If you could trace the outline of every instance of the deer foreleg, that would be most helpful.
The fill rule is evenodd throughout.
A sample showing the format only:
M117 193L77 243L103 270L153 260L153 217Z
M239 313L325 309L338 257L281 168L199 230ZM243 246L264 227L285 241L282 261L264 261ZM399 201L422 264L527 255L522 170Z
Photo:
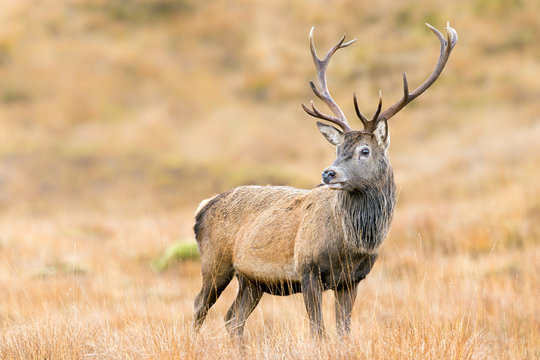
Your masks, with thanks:
M338 289L334 290L335 296L335 309L336 323L337 331L339 336L344 336L350 334L350 326L352 309L356 298L357 292L358 283L353 283L345 285Z
M302 289L304 301L310 322L310 327L312 336L322 337L324 333L324 326L321 307L323 287L319 274L311 271L305 273L302 278Z

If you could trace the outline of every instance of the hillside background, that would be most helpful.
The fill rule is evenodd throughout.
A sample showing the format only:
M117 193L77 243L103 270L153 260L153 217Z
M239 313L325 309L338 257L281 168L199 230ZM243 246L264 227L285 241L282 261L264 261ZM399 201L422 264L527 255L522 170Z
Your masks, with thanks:
M352 94L355 90L364 113L374 112L380 88L387 106L402 96L401 73L407 71L410 87L416 87L431 73L439 52L438 39L423 25L426 21L442 31L448 19L459 35L458 43L441 77L427 92L390 120L391 158L400 194L392 229L371 276L362 284L353 320L353 338L336 356L334 343L321 353L303 345L307 327L301 298L266 298L247 324L250 354L270 358L287 350L292 358L361 355L371 358L427 357L452 358L540 358L540 15L540 3L534 0L416 1L320 1L70 0L54 1L4 0L0 4L0 264L0 352L3 358L38 358L42 355L111 358L147 354L161 358L201 358L210 345L230 358L235 348L226 344L221 318L234 296L234 286L219 300L205 328L211 339L204 344L188 329L193 301L201 281L197 262L174 263L166 273L155 273L149 265L175 240L192 239L193 213L202 199L242 184L285 184L309 189L320 183L320 172L334 160L333 150L299 106L314 98L308 83L316 77L308 46L308 32L313 24L320 54L344 34L359 41L334 57L328 71L330 90L354 127L361 127L353 112ZM332 294L325 294L325 307L331 325Z

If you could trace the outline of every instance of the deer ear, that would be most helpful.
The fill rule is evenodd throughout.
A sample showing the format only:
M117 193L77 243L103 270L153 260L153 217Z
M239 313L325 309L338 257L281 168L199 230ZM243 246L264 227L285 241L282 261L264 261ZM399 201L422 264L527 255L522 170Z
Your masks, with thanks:
M325 124L321 122L317 122L316 124L319 130L326 139L328 141L335 146L337 146L343 143L344 139L343 133L335 127Z
M390 134L389 134L387 121L386 119L384 120L379 122L375 131L374 130L374 134L377 140L378 144L384 148L384 150L387 150L390 144Z

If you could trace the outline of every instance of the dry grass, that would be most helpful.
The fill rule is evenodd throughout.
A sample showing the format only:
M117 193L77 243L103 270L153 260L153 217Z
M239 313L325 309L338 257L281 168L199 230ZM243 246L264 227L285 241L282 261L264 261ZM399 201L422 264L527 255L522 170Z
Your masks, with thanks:
M427 2L361 1L274 1L270 3L176 0L76 0L52 1L9 0L0 2L0 305L0 359L202 359L227 358L304 359L351 358L386 359L540 359L540 102L540 42L540 7L535 0ZM461 37L444 74L430 91L397 116L390 125L393 141L390 152L400 191L393 227L373 271L360 286L350 339L339 340L334 333L332 293L324 295L324 313L329 335L319 344L310 340L302 297L265 297L247 323L245 353L241 355L225 334L222 318L233 298L236 284L231 285L216 305L199 335L191 333L192 302L201 285L198 262L184 262L158 274L150 265L173 241L192 238L193 213L201 199L240 184L286 184L308 188L318 183L319 172L333 160L332 151L297 104L312 98L307 82L315 76L305 39L310 25L316 24L317 44L325 48L344 31L360 40L337 57L329 70L332 94L352 117L350 93L356 89L362 109L371 112L381 87L386 105L400 96L400 72L406 69L413 87L431 70L438 47L436 39L422 25L425 20L440 28L448 18Z
M171 234L175 223L182 223L181 216L173 216L165 222L153 216L129 220L110 220L69 217L34 221L6 219L2 222L3 242L1 284L3 290L0 352L2 359L81 358L149 358L172 359L201 358L229 358L238 356L236 347L229 340L224 329L222 317L233 298L236 284L230 286L211 313L200 335L193 334L190 329L192 301L200 283L198 262L186 262L164 273L153 273L149 264L166 242L155 234ZM283 298L266 296L247 323L246 350L249 358L405 358L492 359L535 358L538 354L538 292L539 286L537 253L516 248L501 250L495 243L491 252L476 254L467 248L445 253L443 248L426 249L420 240L408 237L405 244L395 234L402 228L397 223L392 235L382 252L382 256L372 273L362 284L353 316L353 329L350 338L342 341L334 335L333 294L325 293L324 307L329 336L320 344L314 344L309 336L303 302L300 296ZM72 263L86 270L73 272L73 267L65 266L55 274L44 273L42 268Z

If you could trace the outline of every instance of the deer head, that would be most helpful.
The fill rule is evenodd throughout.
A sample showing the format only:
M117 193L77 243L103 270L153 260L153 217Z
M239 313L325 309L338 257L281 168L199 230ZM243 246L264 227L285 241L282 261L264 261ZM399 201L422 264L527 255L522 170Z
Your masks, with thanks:
M390 169L387 153L390 142L390 137L388 127L388 120L432 85L440 75L458 39L457 32L447 23L447 34L446 38L433 26L426 24L440 40L440 55L434 70L428 78L414 90L410 93L405 71L403 75L403 97L387 109L382 112L382 93L379 91L379 102L376 110L371 119L367 119L359 110L356 94L353 93L353 100L356 113L363 125L363 129L359 131L353 130L350 126L343 112L331 96L328 89L326 77L326 71L331 57L338 50L354 43L356 39L345 43L345 35L329 50L323 59L319 59L316 52L313 37L313 27L309 35L311 53L318 74L319 88L311 81L310 85L313 91L333 112L334 117L318 111L312 100L311 109L302 104L303 109L310 115L337 125L339 128L317 121L317 127L326 139L336 147L336 160L322 172L322 180L329 188L350 191L360 190L370 186L376 186L385 176Z

